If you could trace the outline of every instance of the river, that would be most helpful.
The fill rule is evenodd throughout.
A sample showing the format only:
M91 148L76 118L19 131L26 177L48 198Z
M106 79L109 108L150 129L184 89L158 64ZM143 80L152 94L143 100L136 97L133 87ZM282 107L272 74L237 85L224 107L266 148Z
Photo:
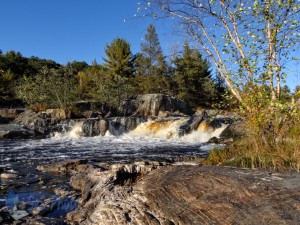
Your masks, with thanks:
M91 163L128 163L136 161L150 160L163 161L171 161L175 158L182 157L206 157L211 149L219 146L206 143L211 137L218 136L225 127L214 129L206 128L202 128L187 135L180 137L177 131L180 123L176 122L162 125L156 125L147 122L139 125L135 130L120 136L113 136L108 133L104 136L86 137L82 137L81 124L76 124L69 132L52 134L50 138L42 139L18 140L0 140L0 171L19 175L17 179L1 179L0 190L0 200L12 209L15 204L11 204L12 199L17 199L17 202L22 202L38 201L46 196L54 199L58 197L52 193L52 188L61 185L68 189L68 177L64 176L52 175L46 174L36 171L36 166L46 164L73 159L86 159ZM68 210L62 210L61 215L65 215L65 213L74 209L74 204L67 202ZM59 216L59 214L54 213L54 216Z

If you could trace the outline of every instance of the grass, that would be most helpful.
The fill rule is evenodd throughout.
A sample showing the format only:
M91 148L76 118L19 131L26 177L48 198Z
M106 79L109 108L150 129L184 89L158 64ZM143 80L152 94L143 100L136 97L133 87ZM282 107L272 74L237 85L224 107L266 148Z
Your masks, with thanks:
M244 136L234 141L231 145L226 148L221 150L215 149L211 151L209 156L206 161L210 165L219 165L240 167L247 168L262 168L273 171L293 170L299 172L300 170L300 142L299 121L288 121L280 127L280 132L274 132L275 129L270 130L263 127L254 127L252 123L251 127L248 122L245 126L245 130L247 130Z

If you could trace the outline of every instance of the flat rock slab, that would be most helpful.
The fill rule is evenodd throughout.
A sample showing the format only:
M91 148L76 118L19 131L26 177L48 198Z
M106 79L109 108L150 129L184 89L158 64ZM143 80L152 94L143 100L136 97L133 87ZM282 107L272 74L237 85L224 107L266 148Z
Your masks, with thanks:
M300 178L299 174L274 174L270 175L264 172L249 170L215 167L183 166L174 166L170 168L163 168L153 171L138 184L142 189L148 205L151 210L153 215L157 215L158 221L162 221L162 218L166 218L175 224L262 224L300 224Z
M71 224L115 224L171 225L227 224L300 224L300 175L296 173L288 174L272 174L262 171L224 167L218 167L183 165L174 165L170 166L160 166L140 175L134 183L127 185L117 185L114 181L117 177L118 172L114 171L96 172L98 183L89 186L87 185L82 187L85 199L76 211L69 214L68 219ZM91 178L92 173L88 173L87 177Z

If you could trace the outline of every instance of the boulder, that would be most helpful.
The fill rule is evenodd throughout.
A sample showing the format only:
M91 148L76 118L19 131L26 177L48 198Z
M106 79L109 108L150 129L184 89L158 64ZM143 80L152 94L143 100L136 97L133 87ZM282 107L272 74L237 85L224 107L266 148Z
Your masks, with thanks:
M18 115L24 111L23 109L17 109L7 108L3 108L1 109L0 110L0 124L6 124L14 120L17 116Z
M14 173L2 173L0 176L1 179L15 179L19 177L19 175Z
M75 170L76 170L77 167L82 164L86 164L87 162L87 160L67 160L69 161L65 161L53 164L41 165L37 166L37 170L44 172L65 173L70 173Z
M118 110L118 115L129 116L158 116L159 113L166 112L173 113L173 117L177 113L183 115L191 114L192 110L188 108L185 102L170 96L161 94L147 94L145 95L140 95L136 97L127 100L122 103Z
M77 210L68 214L67 218L70 224L94 225L141 224L149 225L160 224L188 224L192 225L207 224L300 224L299 200L300 196L299 188L300 182L300 175L296 173L282 174L271 174L264 171L223 167L217 167L193 165L178 165L156 166L150 163L137 163L133 164L111 166L107 171L92 170L81 175L87 180L80 188L82 192L82 198Z
M25 139L33 137L36 134L32 130L17 124L0 124L0 139Z
M41 113L45 113L48 117L55 119L63 120L68 119L72 118L71 117L71 111L62 109L48 109L44 112Z
M27 128L28 129L32 130L35 134L35 136L40 136L44 137L50 134L52 132L57 130L55 129L60 129L60 128L56 126L61 123L63 121L70 117L70 112L64 110L56 109L50 109L43 112L35 112L31 110L27 110L17 116L15 120L11 123L16 124L17 124Z
M232 139L230 140L235 140L242 137L246 135L246 130L245 121L241 120L238 121L231 124L224 130L220 136L220 139L223 140L227 140Z
M3 108L1 109L0 110L0 117L13 119L16 118L17 115L25 111L22 109L5 108Z

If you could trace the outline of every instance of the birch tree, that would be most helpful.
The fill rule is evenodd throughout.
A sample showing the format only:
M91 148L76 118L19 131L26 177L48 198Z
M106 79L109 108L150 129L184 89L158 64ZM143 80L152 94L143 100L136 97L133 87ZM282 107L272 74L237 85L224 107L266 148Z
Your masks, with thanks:
M138 11L142 12L146 11L156 18L172 18L186 34L199 44L202 50L211 60L220 76L224 79L229 89L235 98L247 108L249 109L249 105L245 100L246 97L243 91L247 88L255 94L257 87L266 87L269 94L270 103L274 102L280 98L280 87L287 74L287 66L290 61L297 59L295 50L299 44L300 34L300 0L153 0L151 1L143 1L139 6Z

